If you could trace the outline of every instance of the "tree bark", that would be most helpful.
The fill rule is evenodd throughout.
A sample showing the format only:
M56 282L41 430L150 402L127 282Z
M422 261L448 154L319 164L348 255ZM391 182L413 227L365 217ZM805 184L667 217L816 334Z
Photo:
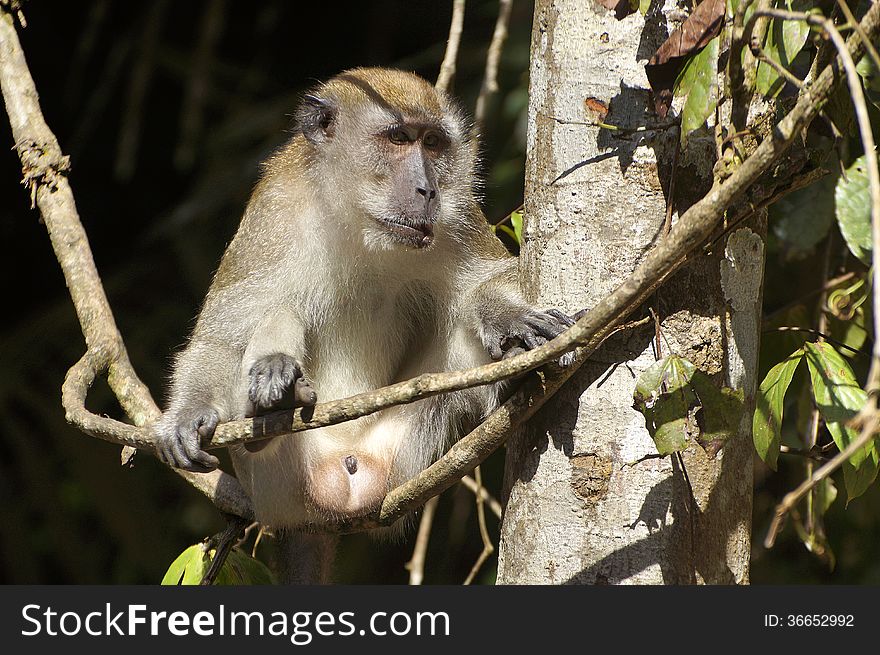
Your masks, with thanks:
M751 533L752 455L750 428L756 374L763 261L763 218L736 230L710 254L696 256L648 302L661 321L660 355L682 355L721 384L745 390L746 404L739 431L714 459L693 443L681 457L646 457L657 453L641 414L632 408L636 378L656 360L653 324L612 337L508 444L505 484L506 504L499 551L498 582L522 584L747 583ZM573 123L590 121L584 106L610 105L604 123L636 128L657 121L650 113L644 64L666 36L660 11L647 26L638 12L618 22L613 13L588 0L537 0L533 25L524 230L520 262L524 291L531 301L572 311L593 306L627 277L651 246L663 238L670 176L677 178L674 206L680 213L710 189L715 144L710 135L692 138L676 159L677 129L643 133L624 139L609 131Z

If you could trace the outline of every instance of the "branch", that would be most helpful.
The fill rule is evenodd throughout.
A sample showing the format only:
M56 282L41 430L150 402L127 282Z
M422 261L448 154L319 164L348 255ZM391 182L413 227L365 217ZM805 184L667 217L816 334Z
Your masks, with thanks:
M405 563L405 568L410 572L409 581L409 585L421 585L424 577L424 567L426 554L435 512L440 498L436 496L425 503L420 522L413 554L409 562Z
M109 384L130 420L138 427L154 420L161 414L148 390L135 373L114 319L91 253L86 234L81 224L66 174L69 164L40 110L37 92L29 70L7 4L0 6L0 86L9 118L16 150L22 162L23 181L40 211L72 298L87 346L87 353L68 373L62 391L62 399L69 422L92 424L97 417L88 412L84 406L86 392L97 376L106 371ZM244 517L253 516L250 502L235 478L218 471L206 475L176 471L208 497L222 511ZM153 451L152 440L139 433L135 439L113 441ZM113 429L123 426L129 432L138 428L115 422ZM98 422L94 429L102 430L107 427Z
M488 492L484 486L478 486L474 479L466 475L460 481L462 485L475 494L479 493L485 503L487 503L493 514L500 520L502 517L502 509L499 501Z
M232 516L227 518L227 525L225 529L208 540L205 547L208 552L213 548L215 552L208 570L204 574L200 582L200 586L211 586L215 581L233 548L248 525L249 521L237 516Z
M348 520L334 526L312 526L315 530L348 531L389 524L446 489L477 466L504 441L510 430L530 418L624 320L686 261L688 255L702 244L716 228L725 211L779 158L816 115L840 79L841 62L838 58L826 67L792 109L757 148L723 183L717 183L707 195L683 213L670 233L649 252L629 278L581 318L572 328L547 344L512 358L464 371L441 374L429 374L340 401L318 405L305 418L300 410L220 425L208 447L217 447L339 423L392 406L450 391L460 390L514 377L548 363L542 374L529 376L522 388L437 462L388 494L380 508L369 516ZM68 413L87 433L118 443L134 445L151 441L148 431L89 414L84 411ZM880 3L873 4L860 25L871 40L880 33ZM35 194L46 218L44 206L54 195L41 176ZM857 33L846 42L851 56L859 59L865 50ZM573 365L563 369L552 363L577 346ZM18 45L9 17L5 15L0 36L5 47L9 30ZM84 232L77 240L59 242L55 252L65 251L71 242L87 248ZM89 386L72 373L66 383L74 391ZM27 90L8 91L4 75L4 95L8 100L26 96ZM113 325L116 349L123 347ZM63 176L56 183L70 193ZM54 181L54 168L48 167L46 175ZM29 99L36 105L32 81ZM91 363L81 361L78 366L94 368ZM69 279L72 292L76 285ZM8 58L3 55L3 69ZM80 273L72 268L74 278Z
M455 74L457 56L462 32L465 6L465 0L454 0L453 7L453 12L446 49L437 80L434 87L443 92L448 92Z
M487 54L484 76L480 92L476 103L475 114L475 122L478 132L483 125L489 99L498 91L497 75L501 52L508 33L508 28L512 6L512 0L499 0L499 11L494 30Z
M822 27L833 42L845 71L863 145L869 182L871 206L872 246L875 259L880 251L880 172L870 120L860 77L856 69L855 59L860 58L861 54L857 56L851 55L842 37L831 20L818 15L773 9L763 9L754 13L784 20L803 20L809 24ZM869 393L877 393L880 389L880 339L875 339L874 343L872 364L869 372L867 388ZM867 14L862 24L856 27L855 36L863 46L870 47L871 38L864 27L864 23L867 19ZM876 306L880 299L880 273L874 265L873 280L873 300ZM874 333L880 335L880 312L874 312Z
M475 497L477 512L478 525L483 546L482 550L463 584L470 585L486 560L495 550L490 538L486 524L485 516L484 501L481 493L476 493ZM474 472L475 476L475 483L481 492L483 488L480 467L476 467Z
M817 470L810 478L806 480L796 489L788 493L776 508L775 515L764 542L766 548L772 547L787 515L805 495L824 479L836 470L853 455L877 436L878 430L880 430L880 415L875 408L873 412L863 426L859 436L833 458Z

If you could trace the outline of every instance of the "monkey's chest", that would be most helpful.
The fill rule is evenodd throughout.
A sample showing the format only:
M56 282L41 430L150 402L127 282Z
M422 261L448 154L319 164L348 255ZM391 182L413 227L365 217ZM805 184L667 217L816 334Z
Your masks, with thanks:
M346 303L340 303L330 320L306 334L306 354L304 365L321 402L342 398L381 387L397 381L402 370L409 370L429 341L429 322L414 316L406 291L392 294L367 293Z

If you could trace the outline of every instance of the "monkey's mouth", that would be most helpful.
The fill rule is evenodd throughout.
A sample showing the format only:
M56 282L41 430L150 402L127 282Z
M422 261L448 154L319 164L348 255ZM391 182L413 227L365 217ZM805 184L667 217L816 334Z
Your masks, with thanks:
M389 234L402 243L419 249L428 247L432 244L434 237L433 226L429 223L422 223L415 225L410 225L382 218L377 218L378 222L387 230Z

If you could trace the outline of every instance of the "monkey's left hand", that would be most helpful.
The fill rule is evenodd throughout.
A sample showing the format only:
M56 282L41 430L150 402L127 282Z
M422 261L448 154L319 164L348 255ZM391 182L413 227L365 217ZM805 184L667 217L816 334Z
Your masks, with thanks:
M538 347L558 336L575 323L575 320L558 310L550 309L543 311L528 308L525 312L484 318L481 332L484 344L492 358L497 361L503 358L507 358ZM573 360L574 354L570 351L559 358L560 366L568 366Z

